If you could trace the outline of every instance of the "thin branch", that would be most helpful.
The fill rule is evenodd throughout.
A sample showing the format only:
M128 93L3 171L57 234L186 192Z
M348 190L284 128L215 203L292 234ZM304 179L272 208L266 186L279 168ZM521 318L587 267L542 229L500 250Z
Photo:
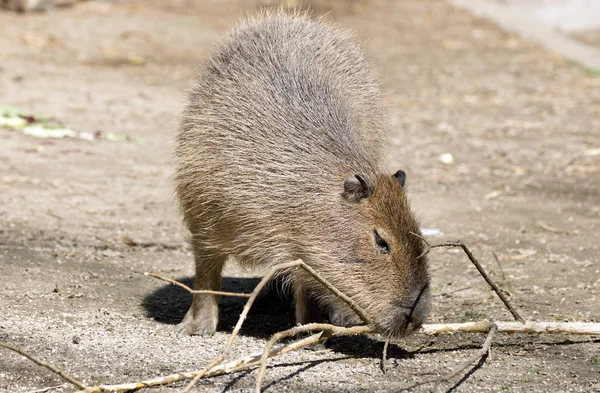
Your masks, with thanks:
M26 392L29 393L43 393L52 390L60 388L64 386L65 385L64 383L59 385L42 388Z
M539 227L547 231L554 233L570 235L572 235L572 232L567 230L563 230L549 225L545 223L542 221L537 221L536 224Z
M180 286L192 293L215 293L223 295L243 296L248 298L243 310L220 356L211 361L207 366L200 370L169 375L144 381L118 385L104 385L86 388L82 392L92 393L131 390L154 386L164 385L180 381L192 379L191 383L183 391L188 392L199 379L221 374L236 372L260 365L256 387L259 392L261 384L270 357L277 356L324 340L332 336L343 336L368 333L373 331L373 322L363 309L350 298L334 287L303 261L298 260L272 267L250 294L234 294L217 291L194 291L179 282L150 273L146 274ZM346 328L328 324L309 324L293 328L274 334L261 353L251 355L223 364L224 359L229 355L233 343L258 295L264 287L278 271L300 267L331 292L346 303L361 319L367 325L355 326ZM517 322L492 322L484 321L476 323L424 325L420 331L429 334L438 334L460 332L487 332L488 336L479 355L479 359L488 353L493 335L496 331L510 333L560 333L583 334L600 334L600 324L589 323ZM422 236L414 234L422 239L427 246L426 252L435 247L461 247L484 278L501 299L517 320L523 320L510 305L503 294L491 280L466 246L460 240L431 246ZM279 340L296 334L318 330L321 332L284 346L272 349ZM459 373L473 363L472 361L467 365L455 371L447 377L438 380L442 382ZM386 341L382 358L382 369L385 370L388 342Z
M490 278L484 270L480 263L476 259L468 248L462 241L458 240L459 241L447 241L447 242L430 246L430 248L445 247L460 247L465 253L469 259L475 266L479 272L494 291L500 298L506 307L516 320L522 322L526 322L512 306L502 291Z
M361 319L365 324L369 325L373 324L372 320L363 309L350 298L332 285L315 271L301 260L297 260L290 262L281 264L272 267L256 286L250 295L246 304L221 354L207 365L204 369L199 372L181 393L188 393L199 380L204 377L207 372L222 362L229 354L233 343L241 328L253 303L260 292L275 274L280 271L298 267L303 269L327 289L346 303Z
M160 386L182 381L192 379L204 371L202 370L197 371L178 373L139 382L111 385L101 385L87 388L75 393L88 393L117 392L135 390L143 388ZM215 366L211 370L204 372L203 378L232 373L248 369L260 365L264 352L256 353L222 364ZM293 342L287 345L277 347L269 352L269 358L282 355L289 352L323 341L322 332L310 336Z
M410 232L413 235L422 239L426 246L425 250L418 258L428 254L432 248L445 247L461 247L469 259L475 266L479 272L494 291L500 298L509 311L517 321L523 322L525 321L512 306L504 294L489 277L481 265L463 242L459 240L455 241L448 241L444 243L432 245L422 236L416 233Z
M255 393L260 393L262 382L267 366L270 350L279 341L284 338L311 331L321 331L321 339L326 339L335 336L347 336L368 333L373 331L373 327L364 325L348 327L347 328L329 324L317 323L308 324L299 326L274 334L266 345L261 358L261 364L258 375L256 379Z
M416 383L401 389L397 391L397 393L414 389L416 387L432 383L435 383L434 390L442 383L448 381L474 364L485 361L490 352L492 340L498 328L494 323L490 324L488 334L480 350L478 350L476 354L461 365L443 376L422 381Z
M504 281L506 278L506 276L501 264L499 260L499 259L494 251L492 251L492 253L497 264L501 272L502 278Z
M306 271L321 284L327 289L342 300L361 318L362 322L366 325L373 325L373 321L371 317L353 300L345 294L337 289L318 273L313 269L302 261L303 260L298 260L300 267Z
M431 246L427 239L426 239L421 235L413 232L409 232L410 234L415 236L419 238L424 242L426 246L423 252L416 258L417 260L426 255L429 254L430 250L431 250Z
M495 322L483 321L478 322L455 323L449 324L429 324L423 325L419 332L432 335L443 334L451 334L460 332L471 333L483 333L488 332L492 325L496 325L498 333L508 333L512 334L516 333L549 334L564 334L587 335L600 335L600 323L582 322L540 322L528 321L523 323L517 322L505 322L499 321Z
M85 389L86 387L84 384L73 377L65 373L52 364L43 361L26 352L20 348L2 341L0 341L0 347L3 347L19 354L27 358L38 365L46 368L63 379L80 389Z
M460 332L467 333L488 333L492 325L496 324L498 333L559 333L600 335L600 323L584 323L528 322L524 324L513 322L496 322L483 321L451 324L427 324L422 326L420 333L431 334L452 334ZM86 388L76 393L88 393L117 392L164 385L191 379L202 373L202 379L222 374L233 373L260 365L264 355L264 351L262 351L216 366L209 370L201 370L189 372L178 373L139 382L111 385L103 385ZM308 337L274 349L269 351L268 358L278 356L322 341L328 337L320 332ZM346 335L344 331L348 333L347 335L360 334L356 329L367 329L367 326L358 326L351 328L336 327L336 336ZM315 325L311 325L310 329L316 329Z
M308 346L324 341L327 338L322 337L323 331L315 334L287 345L280 347L269 352L269 358L276 356ZM245 358L235 361L227 363L232 368L224 368L224 372L236 372L256 365L256 366L260 365L263 354L262 352L251 355L245 362ZM233 365L238 362L238 365ZM212 372L209 374L213 375Z
M387 370L387 352L390 339L390 337L388 337L385 342L383 347L381 363L380 367L383 374L386 374Z
M144 275L153 277L170 283L180 287L184 289L188 292L192 294L213 294L227 296L235 297L239 297L250 298L251 294L228 292L208 290L193 290L188 286L178 281L149 272L145 272Z

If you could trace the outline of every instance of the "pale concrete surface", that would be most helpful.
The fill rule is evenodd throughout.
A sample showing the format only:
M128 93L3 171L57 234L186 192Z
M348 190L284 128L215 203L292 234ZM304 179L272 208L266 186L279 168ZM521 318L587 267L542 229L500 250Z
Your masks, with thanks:
M509 7L518 8L529 14L536 22L555 27L565 31L577 31L585 29L591 29L600 28L600 1L596 0L503 0L502 3Z
M570 37L567 33L600 28L600 1L594 0L451 0L452 3L477 15L491 20L506 29L517 33L525 39L532 39L540 43L550 50L558 53L586 67L600 69L600 47L596 47L579 42Z

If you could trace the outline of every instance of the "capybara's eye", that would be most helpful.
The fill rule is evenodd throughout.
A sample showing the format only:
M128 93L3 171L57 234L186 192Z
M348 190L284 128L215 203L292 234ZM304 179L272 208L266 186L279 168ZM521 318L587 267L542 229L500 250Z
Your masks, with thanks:
M387 242L382 238L381 237L376 230L373 231L374 235L376 244L378 245L381 251L382 252L387 254L388 252L389 254L389 246Z

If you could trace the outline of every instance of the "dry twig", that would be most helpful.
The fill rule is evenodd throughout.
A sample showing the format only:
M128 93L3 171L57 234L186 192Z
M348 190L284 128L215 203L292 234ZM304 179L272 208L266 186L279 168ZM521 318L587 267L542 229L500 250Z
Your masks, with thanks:
M497 322L482 321L450 324L424 324L419 332L432 335L462 333L489 333L492 326L496 324L498 333L540 333L600 335L600 323L584 323L580 322L570 323L548 322L527 322L523 324L516 322ZM143 388L164 385L191 379L200 374L202 370L173 374L140 382L111 385L102 385L87 388L77 393L87 393L116 392ZM245 370L260 365L264 355L264 351L260 353L255 353L214 367L203 374L203 378ZM309 346L324 340L329 336L324 336L323 331L302 339L269 351L268 358L277 356ZM359 334L364 333L355 329L367 329L367 326L357 326L347 332L351 334ZM337 331L336 336L341 336L346 328L336 327ZM316 330L315 324L306 330Z
M86 387L84 384L73 377L65 373L52 364L43 361L24 351L20 348L16 346L0 341L0 347L3 347L19 354L27 358L38 365L46 368L63 379L80 389L85 389Z
M159 386L191 379L193 379L204 370L183 372L155 378L139 382L111 385L101 385L87 388L75 393L88 393L117 392L141 389L142 388ZM214 367L210 370L206 371L202 376L206 378L222 374L232 373L251 368L260 364L263 353L259 352ZM321 332L308 337L274 349L269 352L269 357L278 356L316 343L323 340Z
M261 393L261 386L267 366L268 356L272 347L279 341L284 338L307 332L320 330L322 335L321 338L325 339L336 336L345 336L369 333L373 331L373 327L364 325L349 327L346 328L329 324L315 323L302 325L274 334L265 347L261 359L261 364L256 381L256 393Z
M501 264L497 255L493 250L492 253L497 264L501 272L502 280L505 280L506 278L506 276Z
M447 241L444 243L432 245L421 235L413 232L409 232L413 235L422 239L426 246L425 250L418 258L429 253L432 248L449 247L460 247L465 253L469 259L474 265L478 271L494 291L500 298L509 311L517 321L523 322L525 321L512 306L500 288L492 281L483 268L465 244L461 240L451 241Z
M572 232L567 230L563 230L549 225L545 223L542 221L537 221L536 224L540 228L553 233L563 234L568 235L572 235Z
M506 307L516 320L521 322L525 322L525 321L512 306L502 291L489 277L481 265L473 255L466 245L462 241L458 240L459 241L448 241L444 243L429 246L429 248L448 247L460 247L465 253L469 259L475 266L481 275L494 291L500 298Z
M239 297L250 298L251 294L238 293L230 292L219 291L207 290L193 290L188 286L178 281L149 272L145 272L144 275L153 277L163 281L165 281L180 287L192 294L211 294L227 296L235 297Z
M43 393L52 390L60 388L66 385L64 383L59 385L42 388L26 392L29 393Z
M372 325L372 320L363 309L350 298L332 285L313 269L301 260L285 263L272 267L256 286L243 309L238 321L223 350L220 356L211 361L206 367L196 374L192 380L181 393L187 393L199 380L205 376L207 372L222 362L230 352L232 344L240 330L253 303L260 292L273 276L280 271L295 268L300 268L304 270L327 289L346 303L361 319L367 325Z
M486 340L484 342L481 349L471 358L458 367L457 367L450 372L440 377L434 378L419 382L401 389L396 392L401 392L411 390L416 387L432 383L436 383L433 389L434 391L440 384L448 381L477 362L484 362L489 354L493 337L497 330L497 326L493 323L491 323Z
M38 364L47 368L82 390L78 393L92 393L124 391L162 385L192 379L191 383L185 388L184 392L189 391L199 379L216 375L236 372L260 365L256 388L260 393L260 385L266 369L268 359L292 351L323 341L329 337L354 335L372 332L373 322L366 312L351 299L337 289L301 260L275 266L267 273L250 294L244 294L216 291L195 291L180 282L151 273L144 274L178 285L191 293L212 293L228 296L240 296L249 298L220 356L215 359L202 369L197 371L178 373L139 382L115 385L105 385L86 387L80 382L65 374L53 366L41 361L13 346L0 342L0 345L23 355ZM347 328L328 324L311 324L299 326L274 334L261 353L253 354L222 364L230 352L232 345L244 322L251 307L257 296L270 279L279 271L294 268L303 269L326 288L346 303L361 319L366 324ZM594 323L525 322L513 308L500 290L491 280L465 244L460 241L450 241L441 244L431 245L422 237L416 234L428 245L424 253L429 253L431 248L444 247L461 247L467 256L517 320L523 322L491 322L485 321L454 324L429 324L422 327L421 332L428 334L440 334L460 332L481 333L488 333L488 337L476 357L443 377L409 386L405 390L428 383L447 381L470 366L478 359L482 359L488 354L493 336L495 332L512 333L557 333L580 334L600 334L600 324ZM320 332L287 345L271 349L279 340L296 334L316 330ZM385 343L382 359L382 370L385 371L388 339Z
M552 334L598 335L600 335L600 323L582 322L541 322L528 321L523 323L519 322L510 322L496 321L494 322L484 321L474 322L443 324L427 324L422 326L420 332L431 335L444 334L450 334L462 332L467 333L485 333L489 331L492 325L496 325L498 333L513 333Z
M382 354L381 366L380 367L383 374L386 374L387 370L387 352L390 339L389 336L385 341L383 349Z

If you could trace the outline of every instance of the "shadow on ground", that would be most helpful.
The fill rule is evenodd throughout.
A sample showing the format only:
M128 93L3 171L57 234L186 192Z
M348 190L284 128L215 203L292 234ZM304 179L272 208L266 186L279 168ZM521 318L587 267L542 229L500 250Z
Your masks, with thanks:
M269 285L259 296L255 302L239 334L267 340L276 332L288 329L295 325L293 300L289 294L274 285ZM178 324L182 320L191 304L191 295L181 288L171 284L167 284L147 296L142 302L148 317L155 319L157 322L172 325ZM364 357L381 358L384 343L365 336L354 337L340 337L328 340L325 344L327 348L351 357ZM223 332L232 332L246 301L246 298L226 297L221 297L219 305L220 318L217 330ZM240 278L224 277L222 281L222 290L228 292L251 293L261 279L255 278ZM404 359L414 357L411 353L391 343L388 349L388 358ZM188 277L176 279L192 288L193 278Z
M291 297L270 284L257 298L244 324L243 334L259 338L267 338L277 331L286 329L294 325L294 309ZM180 323L191 304L192 296L183 289L174 285L169 284L160 288L146 297L143 302L148 317L153 318L158 322L173 325ZM232 331L246 302L246 298L228 297L221 297L219 304L219 321L217 331L228 332ZM221 290L228 292L245 293L251 293L261 279L255 278L241 278L223 277ZM176 279L189 287L193 287L193 277Z

